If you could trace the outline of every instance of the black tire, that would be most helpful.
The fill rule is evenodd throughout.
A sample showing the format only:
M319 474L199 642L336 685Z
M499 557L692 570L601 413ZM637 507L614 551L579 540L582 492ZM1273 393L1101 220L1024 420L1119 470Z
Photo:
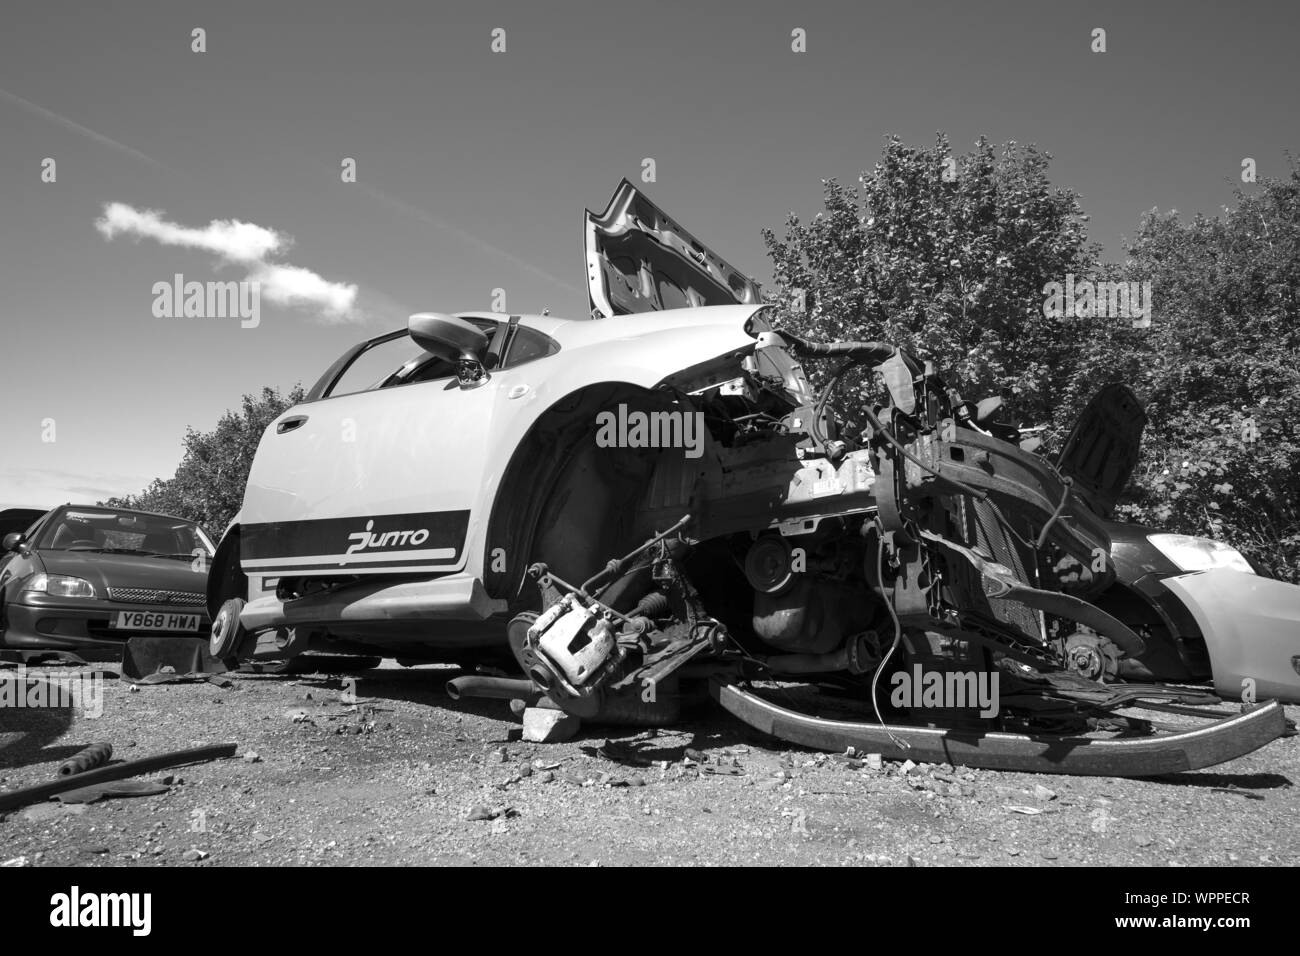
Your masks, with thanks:
M224 601L212 623L210 641L210 654L233 670L238 665L237 652L247 634L240 621L240 615L246 603L242 598L235 597Z

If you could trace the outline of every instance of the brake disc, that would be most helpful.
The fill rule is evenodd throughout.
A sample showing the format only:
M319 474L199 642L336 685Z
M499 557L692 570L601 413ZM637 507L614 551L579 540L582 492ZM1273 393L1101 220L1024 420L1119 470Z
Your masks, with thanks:
M1104 636L1080 631L1071 634L1064 640L1064 655L1067 666L1070 670L1091 680L1107 683L1115 681L1118 675L1120 651L1114 643Z

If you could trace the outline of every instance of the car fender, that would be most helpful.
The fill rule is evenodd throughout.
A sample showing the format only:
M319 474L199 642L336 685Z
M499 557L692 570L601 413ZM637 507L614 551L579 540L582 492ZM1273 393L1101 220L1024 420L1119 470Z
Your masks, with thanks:
M1239 571L1221 568L1164 578L1163 583L1184 601L1201 629L1211 661L1215 690L1220 696L1234 698L1274 699L1289 703L1300 703L1300 586Z
M747 331L749 321L762 306L726 306L692 310L694 317L665 312L616 317L585 323L567 323L584 328L563 330L561 352L537 364L535 380L515 382L514 389L527 388L516 400L525 403L526 414L495 415L489 448L510 450L510 454L483 466L483 493L472 510L467 571L489 582L489 593L505 598L506 580L517 581L523 564L532 559L529 546L532 529L514 527L528 510L506 483L535 453L529 448L530 438L545 421L554 420L558 410L573 406L583 417L601 410L614 411L620 401L646 400L659 388L689 392L734 377L740 359L754 349L755 340ZM538 470L542 480L519 485L540 502L550 494L562 468L554 459L567 453L568 449L550 446L545 451L552 460ZM503 579L500 567L493 571L493 552L500 548L510 566ZM609 400L592 409L584 398L605 394ZM509 543L502 536L501 525L512 527ZM512 518L503 517L503 506Z

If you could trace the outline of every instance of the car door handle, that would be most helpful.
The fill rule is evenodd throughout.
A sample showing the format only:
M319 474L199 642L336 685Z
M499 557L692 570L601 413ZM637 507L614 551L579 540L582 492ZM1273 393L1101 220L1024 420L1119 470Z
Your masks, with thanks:
M278 423L276 429L277 434L283 434L293 430L301 426L308 420L308 416L304 415L300 415L285 419Z

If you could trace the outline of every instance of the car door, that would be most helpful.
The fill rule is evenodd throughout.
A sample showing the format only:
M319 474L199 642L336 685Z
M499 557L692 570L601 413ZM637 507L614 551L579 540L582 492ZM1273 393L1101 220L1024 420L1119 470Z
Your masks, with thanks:
M246 487L241 517L241 565L248 575L409 573L458 570L463 564L472 508L491 458L488 442L491 425L500 407L499 392L510 387L510 371L496 371L477 387L463 387L452 373L421 378L420 364L430 356L416 356L366 387L341 395L327 385L317 398L290 409L269 426L261 439ZM464 317L495 333L502 318L477 315Z

